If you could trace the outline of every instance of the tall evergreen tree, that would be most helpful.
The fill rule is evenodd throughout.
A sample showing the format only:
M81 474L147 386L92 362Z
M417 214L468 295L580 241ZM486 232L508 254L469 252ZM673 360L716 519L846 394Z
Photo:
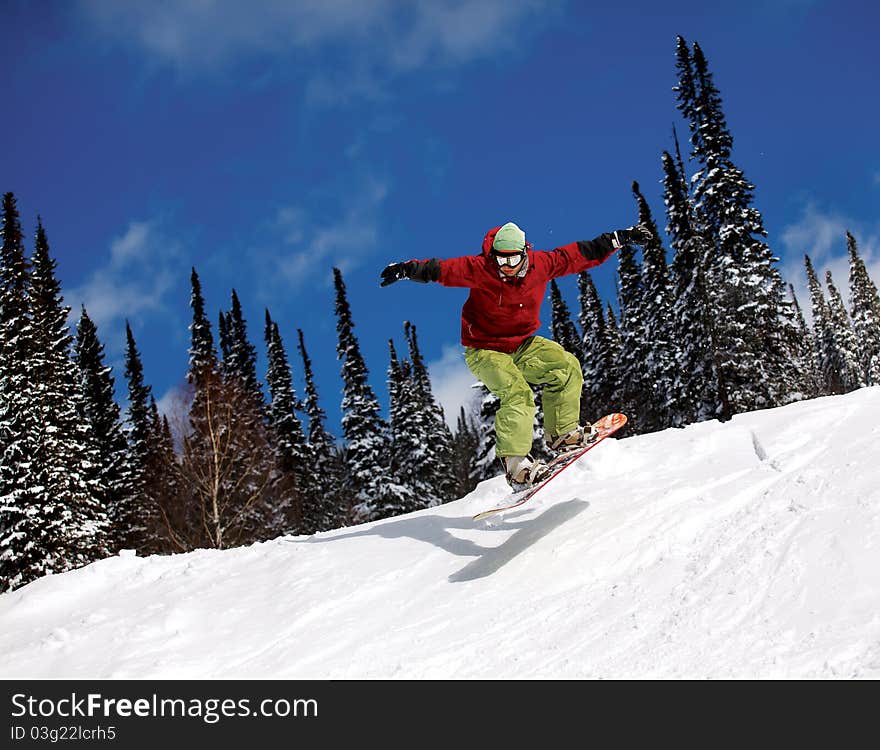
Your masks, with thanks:
M339 452L332 437L326 428L326 414L321 407L310 358L305 345L303 331L298 329L298 347L303 364L303 372L306 396L304 406L308 421L308 438L307 443L310 453L309 459L313 470L321 502L314 509L315 516L314 525L318 531L333 529L343 525L346 519L346 509L342 501L341 489L343 478L343 468Z
M672 302L671 321L673 335L677 343L676 375L673 386L670 416L672 426L679 426L716 417L719 409L718 378L715 366L715 353L712 303L707 289L706 272L707 250L689 195L677 138L674 135L676 155L675 160L667 151L662 154L664 177L664 201L666 205L667 221L666 232L670 236L674 254L670 277Z
M226 317L226 331L228 338L228 352L224 357L225 372L238 380L247 393L262 409L263 401L261 386L257 377L256 366L257 355L255 346L249 341L247 333L247 325L237 293L233 288L232 295L231 308Z
M368 372L354 330L354 324L344 282L340 270L333 268L336 295L335 307L338 337L337 354L342 363L342 377L344 385L342 428L347 444L347 472L346 483L354 503L352 510L356 521L367 521L393 516L405 511L398 502L387 472L389 462L388 449L388 428L381 416L378 402L368 380Z
M89 425L98 453L99 476L106 492L106 504L110 527L109 534L111 549L118 550L123 547L126 530L123 525L131 513L130 505L133 501L132 469L119 406L115 400L115 385L111 367L104 364L104 346L99 340L96 327L83 305L76 337L74 358L78 367L83 417Z
M500 399L489 391L483 383L478 383L475 387L479 388L479 409L475 421L475 431L477 443L477 448L472 481L478 483L496 476L503 472L496 458L496 448L495 417L500 406Z
M33 376L28 398L37 410L38 447L30 466L43 493L42 508L43 532L47 547L57 561L55 570L73 568L108 555L107 534L109 522L106 506L106 490L99 474L99 458L91 430L84 419L76 366L71 357L72 338L67 325L69 307L63 305L61 286L56 276L56 262L50 256L48 239L42 224L38 221L30 284L31 311L35 348L32 356Z
M651 390L646 367L650 349L646 339L644 299L641 270L633 247L625 245L618 253L619 298L620 318L620 353L616 367L619 409L628 415L627 430L637 432L643 432L650 428L652 411L651 402Z
M807 324L795 293L793 285L789 284L789 290L799 334L799 343L796 353L796 367L805 374L803 380L806 389L802 395L803 399L813 398L821 394L821 378L817 368L817 358L815 346L815 340Z
M27 291L30 275L30 267L25 255L21 225L14 194L7 193L3 196L2 215L2 248L0 252L0 590L9 591L32 580L46 572L45 556L38 544L41 507L38 494L33 491L28 462L35 452L35 419L28 400L31 380L30 356L34 348L33 336Z
M551 337L566 350L572 354L582 363L584 358L582 339L571 317L570 311L555 280L551 280Z
M587 271L578 274L579 302L579 321L582 333L582 367L584 378L584 386L581 402L580 424L594 421L602 415L620 410L616 400L616 356L612 349L602 304L591 276Z
M399 362L393 341L389 340L390 363L388 372L389 414L391 437L389 476L396 503L403 513L437 503L430 500L435 498L435 491L431 483L430 467L426 465L428 457L427 437L429 430L426 413L416 391L417 387L408 361Z
M652 239L643 247L642 282L642 306L644 318L644 343L647 354L645 365L647 385L651 388L648 403L649 411L644 416L644 430L659 430L671 425L672 421L678 354L672 316L673 312L670 277L666 259L666 252L660 240L659 233L650 208L637 182L633 181L632 190L638 206L639 223L648 228Z
M125 377L128 385L127 434L133 494L133 501L129 507L129 516L121 521L125 545L147 553L163 550L161 513L157 495L157 485L162 479L154 474L155 441L150 404L153 389L145 383L142 360L130 324L126 321Z
M880 385L880 297L876 286L870 277L863 261L859 255L856 240L848 230L846 234L850 268L849 276L851 312L856 341L858 362L862 381L867 385Z
M692 57L684 54L685 41L679 36L677 50L679 71L690 68L677 89L680 109L690 118L692 154L702 168L693 177L696 206L711 242L707 274L714 307L716 363L723 418L737 412L784 403L801 391L798 375L791 366L797 333L793 312L785 296L784 286L775 264L777 260L762 239L766 234L761 215L753 205L753 187L731 160L732 138L722 110L720 95L701 48L695 42Z
M427 367L419 347L416 329L409 321L405 321L404 330L408 345L417 406L425 415L425 442L424 481L432 490L425 498L428 505L449 501L456 498L456 485L451 467L453 460L453 441L452 434L447 424L442 406L435 399Z
M194 266L191 271L191 293L190 304L193 311L193 318L190 326L191 342L189 353L189 370L187 376L188 381L197 388L206 374L216 374L218 362L210 325L205 310L205 303L202 292L200 280Z
M454 445L454 471L457 483L455 497L461 498L468 494L476 488L475 472L476 460L479 444L479 437L472 419L462 405L457 421Z
M809 256L805 254L805 266L811 302L814 342L814 349L816 353L816 369L820 378L820 395L842 394L845 390L842 375L839 369L839 359L829 307Z
M853 327L844 305L841 294L834 284L831 271L826 269L826 283L829 293L829 301L828 306L830 327L834 341L835 361L835 368L840 373L843 390L847 392L857 389L863 385L859 363L857 342Z
M292 495L289 499L294 507L293 517L304 533L313 533L318 530L318 521L314 516L317 490L313 483L306 440L302 425L295 411L297 401L289 363L277 323L273 321L267 308L265 315L265 338L267 347L268 365L266 380L269 392L268 418L273 438L272 442L277 453L278 468L282 474L290 479Z

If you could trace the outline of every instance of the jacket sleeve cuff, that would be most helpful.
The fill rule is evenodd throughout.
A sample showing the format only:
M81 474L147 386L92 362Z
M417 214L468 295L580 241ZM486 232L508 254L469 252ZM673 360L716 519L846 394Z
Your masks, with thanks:
M612 241L613 235L609 233L605 233L592 240L584 241L577 241L578 248L585 259L594 263L601 263L611 255L616 249Z
M410 278L414 281L425 283L439 281L440 275L440 262L438 258L434 258L429 260L418 262Z

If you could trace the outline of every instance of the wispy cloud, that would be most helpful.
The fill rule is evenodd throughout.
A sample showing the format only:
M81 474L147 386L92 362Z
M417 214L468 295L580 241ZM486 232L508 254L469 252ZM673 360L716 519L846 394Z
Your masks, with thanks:
M273 222L274 233L282 239L283 249L273 257L278 275L288 285L296 287L314 280L314 269L323 265L329 266L328 262L344 271L358 266L367 255L376 248L380 235L381 211L389 190L387 181L369 179L350 198L348 203L340 206L336 221L316 219L308 209L300 205L291 205L279 209Z
M873 280L880 286L880 225L869 226L839 212L822 210L812 202L804 207L801 219L782 230L781 239L785 260L782 271L784 278L793 284L799 302L808 320L811 319L809 292L803 258L805 254L809 255L824 289L826 271L831 271L834 281L844 298L848 299L849 259L846 241L846 230L850 231L856 239L858 250Z
M107 39L140 50L157 63L173 66L187 75L217 72L248 58L265 57L314 62L314 56L331 53L348 58L347 93L371 96L387 93L382 78L425 68L449 68L517 48L523 36L561 4L558 0L415 0L403 3L396 0L266 0L246 4L233 0L80 0L80 7L87 22ZM325 74L314 79L311 94L315 98L340 96ZM341 78L331 77L338 84Z
M178 244L162 233L157 221L132 221L122 234L112 239L109 249L109 260L90 274L83 283L64 293L74 321L78 320L81 305L85 305L90 316L98 327L103 341L108 342L108 352L119 353L122 345L121 333L125 319L133 320L145 315L167 312L166 297L180 277L176 267L180 252Z

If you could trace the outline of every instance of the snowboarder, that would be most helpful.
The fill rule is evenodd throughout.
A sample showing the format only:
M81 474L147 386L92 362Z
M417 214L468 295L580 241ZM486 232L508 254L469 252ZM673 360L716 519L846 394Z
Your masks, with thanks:
M600 235L593 240L573 242L550 251L535 251L522 231L513 221L489 230L483 241L481 254L447 259L412 260L390 264L380 273L383 287L405 278L422 283L434 281L444 286L470 288L470 294L462 309L461 343L465 348L464 358L470 370L501 402L495 418L496 454L503 466L508 481L514 489L522 489L542 480L550 471L545 463L530 457L535 406L531 384L544 384L543 398L545 439L551 451L560 452L581 448L596 437L592 424L579 425L580 401L583 377L578 359L555 342L535 334L541 324L539 313L549 280L598 266L625 244L644 245L652 235L643 224Z

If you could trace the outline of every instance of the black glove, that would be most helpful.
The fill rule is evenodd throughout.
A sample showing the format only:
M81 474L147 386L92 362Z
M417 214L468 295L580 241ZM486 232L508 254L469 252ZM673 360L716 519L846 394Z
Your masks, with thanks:
M615 249L619 249L622 245L636 245L645 246L653 237L652 232L643 224L638 224L631 227L613 232Z
M432 259L427 261L417 261L413 260L405 262L390 264L381 273L381 282L380 286L384 287L403 279L408 279L422 283L439 280L440 270L439 260Z

